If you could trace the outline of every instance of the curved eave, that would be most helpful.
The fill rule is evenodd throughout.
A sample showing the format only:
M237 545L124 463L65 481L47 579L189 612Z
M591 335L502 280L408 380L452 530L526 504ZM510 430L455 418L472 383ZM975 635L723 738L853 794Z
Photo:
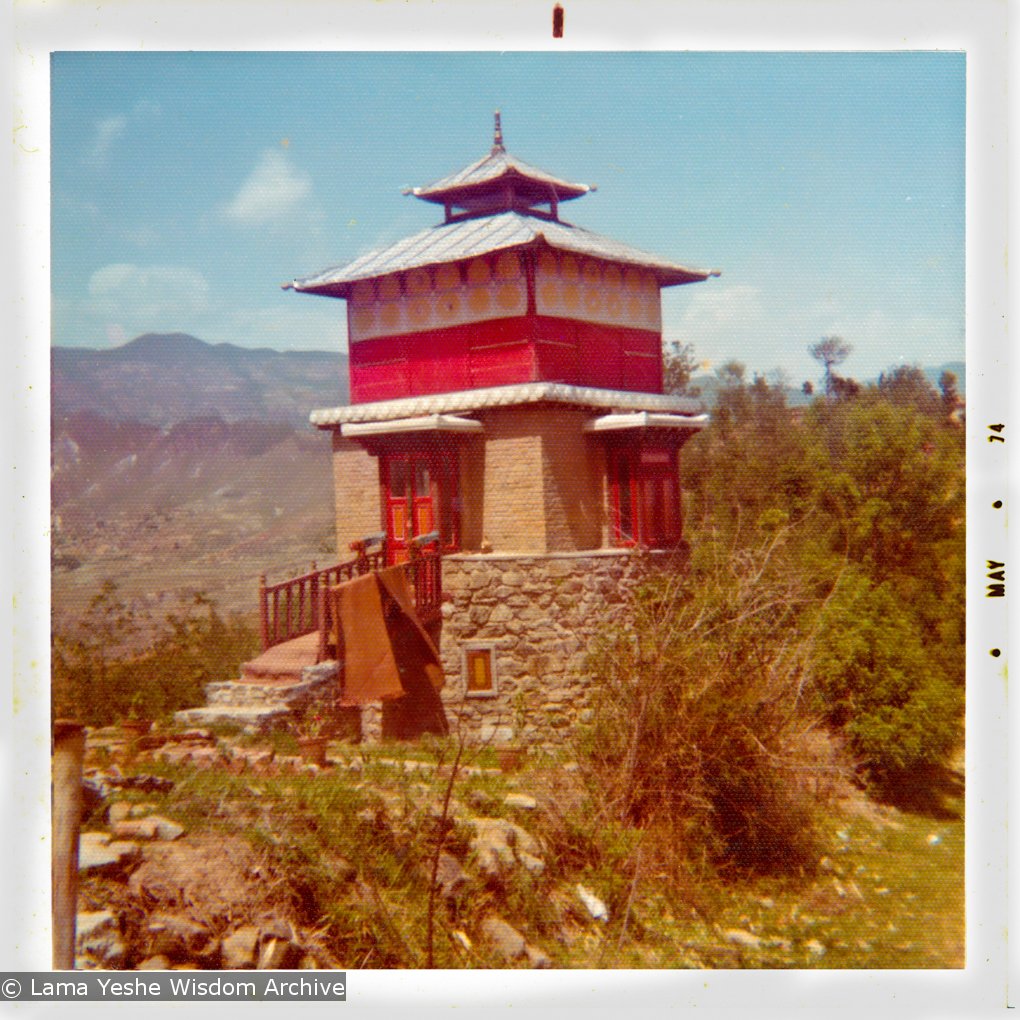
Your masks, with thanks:
M428 185L412 188L405 192L419 199L439 204L458 204L459 200L495 189L506 184L527 185L529 194L548 196L553 189L559 202L582 196L597 189L592 185L564 180L528 165L504 152L500 152L486 156L460 171Z
M430 267L469 259L494 252L543 243L555 249L647 269L654 273L660 286L672 286L701 281L720 274L720 270L702 270L666 261L625 244L566 223L537 219L517 213L503 213L498 215L436 226L378 251L366 255L347 265L283 285L285 289L345 299L355 283L413 269Z
M611 390L558 383L538 382L399 398L389 400L316 409L310 413L310 423L317 428L329 429L356 423L383 422L404 419L422 420L477 412L489 409L540 403L566 404L604 412L604 416L627 416L626 424L631 425L638 420L630 416L635 412L647 412L652 418L642 420L645 426L652 422L677 421L682 418L682 428L700 428L706 421L703 405L698 399L673 395Z

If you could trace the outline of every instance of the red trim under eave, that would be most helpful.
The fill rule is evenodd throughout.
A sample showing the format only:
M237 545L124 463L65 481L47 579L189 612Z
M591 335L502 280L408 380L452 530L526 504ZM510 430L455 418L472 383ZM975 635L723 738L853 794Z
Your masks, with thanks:
M531 382L551 382L646 393L662 393L661 334L655 331L605 325L536 314L499 319L359 341L350 345L350 403L362 403L436 393Z

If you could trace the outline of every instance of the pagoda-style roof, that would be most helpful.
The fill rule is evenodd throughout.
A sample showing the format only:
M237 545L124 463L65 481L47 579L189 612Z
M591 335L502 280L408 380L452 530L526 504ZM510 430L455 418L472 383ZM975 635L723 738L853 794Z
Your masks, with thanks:
M570 182L531 166L508 153L503 144L500 114L496 111L494 142L490 153L467 167L431 184L404 192L422 200L446 206L446 220L512 210L537 212L535 206L548 204L549 212L541 214L556 220L558 204L596 190L592 185Z
M456 221L435 226L378 251L367 254L347 265L286 284L285 289L346 298L355 282L408 270L468 259L496 251L544 243L552 248L652 270L660 287L700 281L719 275L719 271L692 268L668 261L594 232L559 221L552 221L515 212L506 212L494 216Z

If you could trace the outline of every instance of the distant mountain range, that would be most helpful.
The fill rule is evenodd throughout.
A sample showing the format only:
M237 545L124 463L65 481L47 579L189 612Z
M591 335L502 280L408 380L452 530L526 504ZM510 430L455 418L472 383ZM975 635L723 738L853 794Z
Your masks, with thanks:
M54 347L51 353L53 421L76 412L92 412L112 421L135 421L163 428L192 418L216 416L228 423L245 420L286 422L295 427L308 425L308 413L315 407L334 406L348 402L348 362L346 354L314 351L277 351L269 349L248 349L225 343L211 345L185 333L145 334L122 346L106 350Z

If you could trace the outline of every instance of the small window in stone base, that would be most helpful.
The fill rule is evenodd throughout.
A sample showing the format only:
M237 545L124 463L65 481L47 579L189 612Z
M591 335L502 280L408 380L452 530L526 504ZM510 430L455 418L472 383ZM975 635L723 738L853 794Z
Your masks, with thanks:
M490 645L466 646L463 651L463 669L466 695L470 697L489 697L497 695L497 689L494 647Z

